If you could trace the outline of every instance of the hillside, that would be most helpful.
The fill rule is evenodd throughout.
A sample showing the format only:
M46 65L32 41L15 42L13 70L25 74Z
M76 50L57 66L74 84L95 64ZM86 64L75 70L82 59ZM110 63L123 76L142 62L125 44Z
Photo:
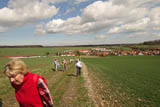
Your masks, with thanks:
M160 40L155 40L151 41L147 41L142 44L146 45L160 45Z

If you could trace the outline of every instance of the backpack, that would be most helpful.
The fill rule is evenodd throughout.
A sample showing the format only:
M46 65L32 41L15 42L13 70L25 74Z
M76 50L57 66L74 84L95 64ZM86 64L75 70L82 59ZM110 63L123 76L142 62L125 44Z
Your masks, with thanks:
M42 94L41 96L42 91L44 92L42 93L46 93L43 91L46 91L41 89L43 88L39 87L38 82L39 79L41 78L47 86L46 81L43 77L38 75L39 74L34 74L33 79L33 80L36 85L37 89L39 93L39 95L41 99L42 103L44 107L52 107L54 106L50 104L46 99L45 100ZM53 102L51 103L53 104Z

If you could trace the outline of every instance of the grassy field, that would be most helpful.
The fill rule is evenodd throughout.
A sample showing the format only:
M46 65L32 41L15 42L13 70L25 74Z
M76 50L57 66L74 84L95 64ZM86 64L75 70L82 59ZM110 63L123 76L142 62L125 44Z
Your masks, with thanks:
M89 76L93 85L94 91L100 94L102 100L109 101L104 103L105 104L111 106L136 107L134 106L142 107L146 106L153 107L158 107L160 104L160 70L159 66L160 62L160 56L109 56L107 57L83 57L81 58L85 65L87 65ZM45 77L47 80L48 85L51 92L54 103L54 105L58 107L61 106L66 106L75 107L77 106L82 107L95 106L91 101L88 96L88 91L84 85L85 83L83 76L79 77L75 77L75 67L74 63L68 65L67 72L63 72L59 68L59 72L55 72L53 68L53 62L54 58L58 58L61 63L62 57L54 57L48 56L50 57L32 58L22 59L26 64L30 70L30 72L37 73ZM5 63L11 59L0 57L0 100L3 103L3 107L17 107L18 105L14 95L14 90L11 86L7 77L3 73ZM0 56L10 56L33 55L45 55L46 52L54 52L67 50L74 49L87 49L83 48L77 47L79 48L5 48L0 49ZM74 59L77 57L65 57L68 62L70 58Z
M55 47L53 48L0 48L0 57L5 56L18 56L22 55L20 56L35 55L46 55L46 53L51 53L62 52L62 53L66 50L70 50L74 51L78 49L88 49L92 47Z
M54 102L54 105L58 107L61 106L70 105L75 106L80 105L80 107L83 107L83 105L88 105L89 103L89 102L86 89L83 84L84 81L82 77L78 78L75 78L75 70L74 63L70 64L68 64L68 67L67 72L62 72L61 69L63 68L60 68L58 72L56 72L54 71L52 62L55 57L48 57L44 58L34 58L22 59L26 64L30 70L30 72L37 73L40 75L41 75L47 79L47 83L49 88L51 92L52 97ZM14 94L14 90L11 86L8 79L3 73L5 63L11 59L0 58L0 81L1 84L0 85L1 90L0 91L0 100L3 104L3 107L18 107L18 104L15 98ZM73 99L70 100L72 101L66 100L65 102L66 97L71 96L66 94L72 93L73 89L72 89L74 86L75 93L74 91ZM60 62L61 64L62 57L56 57ZM65 57L68 62L69 58L74 58L72 57Z
M83 59L84 63L88 66L89 70L95 74L102 82L102 83L106 85L108 90L112 95L112 99L116 100L117 104L118 105L129 106L133 105L140 106L147 106L158 107L160 104L160 94L160 66L159 68L160 60L160 56L123 56L121 57L111 57L91 58L85 58ZM106 97L108 97L108 92L104 93L104 96L108 99L110 99Z

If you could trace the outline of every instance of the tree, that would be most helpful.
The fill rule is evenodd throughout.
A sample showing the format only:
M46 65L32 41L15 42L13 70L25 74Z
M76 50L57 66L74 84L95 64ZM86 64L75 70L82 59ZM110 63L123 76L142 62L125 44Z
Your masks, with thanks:
M49 56L50 53L48 52L46 52L46 56Z

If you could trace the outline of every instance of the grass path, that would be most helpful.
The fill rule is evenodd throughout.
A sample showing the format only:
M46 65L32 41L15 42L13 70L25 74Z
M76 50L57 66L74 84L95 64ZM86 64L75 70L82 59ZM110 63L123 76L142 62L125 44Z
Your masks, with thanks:
M89 101L87 92L88 92L85 86L84 85L84 80L82 76L78 77L76 77L76 70L74 64L75 63L73 63L69 65L67 71L65 72L59 71L49 79L47 83L48 83L52 96L54 104L57 107L80 107L89 106Z
M73 62L72 64L68 65L68 68L66 72L62 72L61 70L56 72L53 71L46 74L45 75L46 80L52 96L54 104L55 107L103 107L104 105L104 99L103 101L101 95L96 92L96 88L94 88L90 78L89 73L85 64L83 62L82 75L78 77L76 77L76 70ZM19 106L14 95L14 89L11 89L3 98L3 107L19 107ZM38 68L37 67L33 67L32 71L35 71L33 70ZM42 69L46 71L43 72L46 72L48 68L48 67L45 68L47 69ZM48 69L51 69L51 65L50 68ZM39 69L41 69L40 67Z

